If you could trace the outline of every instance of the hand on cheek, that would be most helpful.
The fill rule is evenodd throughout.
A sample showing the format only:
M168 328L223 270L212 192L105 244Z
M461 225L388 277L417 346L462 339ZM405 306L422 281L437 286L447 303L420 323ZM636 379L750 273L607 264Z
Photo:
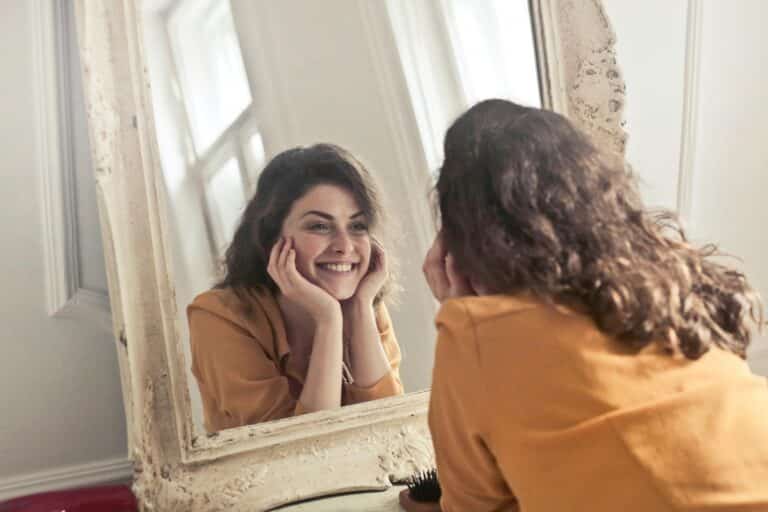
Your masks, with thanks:
M308 281L305 277L300 274L296 267L296 252L293 246L293 239L283 237L272 248L267 270L269 274L278 286L281 292L285 297L298 304L304 309L318 322L340 314L340 305L338 301L324 290Z
M458 268L454 257L445 249L442 237L438 235L426 256L422 269L429 286L436 299L440 302L450 298L469 295L476 295L475 291L468 280Z
M388 269L386 254L383 248L377 241L372 239L370 259L368 270L359 283L356 290L353 298L367 304L372 304L376 296L382 288L387 279Z

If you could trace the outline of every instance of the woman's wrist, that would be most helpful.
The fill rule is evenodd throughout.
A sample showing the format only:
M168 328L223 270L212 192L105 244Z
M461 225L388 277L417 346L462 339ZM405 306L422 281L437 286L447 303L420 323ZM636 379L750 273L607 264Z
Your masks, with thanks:
M340 303L337 303L326 309L313 315L313 317L315 324L315 328L326 327L334 328L343 326L343 317L342 308Z
M343 303L343 308L345 312L355 313L362 312L372 311L373 307L374 298L363 297L355 295Z
M371 326L369 327L378 333L375 310L374 312L373 301L356 297L343 302L343 324L345 333L352 338L359 338L360 332L365 332L365 326Z

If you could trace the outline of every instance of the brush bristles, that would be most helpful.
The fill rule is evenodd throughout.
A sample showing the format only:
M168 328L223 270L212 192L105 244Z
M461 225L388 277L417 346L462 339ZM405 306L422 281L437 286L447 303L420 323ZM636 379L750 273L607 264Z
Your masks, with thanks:
M439 502L441 495L441 489L438 480L435 468L430 470L422 471L414 475L408 480L407 484L409 491L409 495L414 501L421 502Z

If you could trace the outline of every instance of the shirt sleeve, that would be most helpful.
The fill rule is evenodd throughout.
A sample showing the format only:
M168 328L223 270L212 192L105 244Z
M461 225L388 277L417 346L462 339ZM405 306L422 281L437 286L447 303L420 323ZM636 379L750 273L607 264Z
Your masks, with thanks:
M399 372L401 360L401 353L386 306L382 304L376 310L376 320L383 348L389 362L390 372L383 376L379 381L368 387L361 387L354 384L344 384L346 392L351 404L364 402L391 396L402 395L404 391Z
M438 477L442 491L441 508L443 512L474 511L520 511L516 499L506 483L486 442L486 417L492 416L492 411L486 409L485 397L471 318L459 301L448 301L442 307L437 320L438 335L428 417L436 458Z
M289 417L304 412L291 395L287 377L281 374L276 362L272 361L248 331L236 324L234 320L221 312L193 304L188 309L192 358L192 369L200 389L207 429L213 431Z

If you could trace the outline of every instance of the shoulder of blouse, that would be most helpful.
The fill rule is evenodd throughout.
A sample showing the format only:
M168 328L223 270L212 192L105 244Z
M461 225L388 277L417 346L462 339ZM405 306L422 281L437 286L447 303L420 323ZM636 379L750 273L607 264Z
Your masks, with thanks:
M454 328L467 328L473 325L501 319L507 319L511 316L539 308L548 307L541 301L526 295L486 295L484 296L467 296L450 299L443 302L436 316L436 323L439 328L440 324Z
M279 309L269 292L246 292L245 297L239 297L232 288L212 289L199 294L187 307L187 316L191 320L196 311L203 311L246 332L264 345L266 350L270 350L273 345L272 341L274 337L274 326L277 322L276 315L280 314Z

